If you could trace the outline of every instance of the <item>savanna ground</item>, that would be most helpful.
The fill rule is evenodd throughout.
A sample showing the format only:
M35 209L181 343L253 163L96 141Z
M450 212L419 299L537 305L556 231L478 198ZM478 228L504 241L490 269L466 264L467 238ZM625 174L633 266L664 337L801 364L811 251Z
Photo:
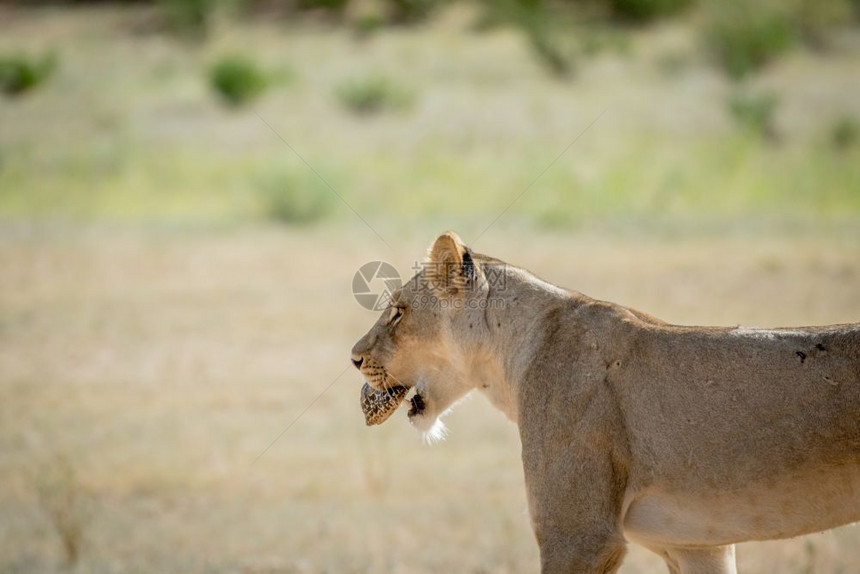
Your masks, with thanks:
M376 317L356 304L350 291L353 272L366 261L384 259L407 274L437 232L453 227L476 249L529 268L554 283L643 309L671 322L776 326L860 321L860 149L831 146L831 127L842 117L860 117L860 37L846 32L826 54L797 50L742 86L779 93L776 142L737 127L725 102L737 88L701 59L689 21L624 31L624 41L583 61L569 82L546 77L514 30L472 31L464 8L455 6L436 22L412 30L390 28L365 41L321 23L298 27L260 21L221 29L203 44L187 45L150 29L147 10L102 8L0 12L0 49L60 50L58 71L45 87L19 100L0 102L0 570L110 572L536 572L537 552L527 517L516 429L479 396L462 404L447 420L451 436L435 447L424 446L401 412L382 427L365 429L358 405L359 375L347 365L349 349ZM739 548L740 569L748 573L860 571L860 531L847 527L795 540L745 544ZM216 55L238 50L256 54L282 79L250 109L226 110L208 90L204 68ZM383 75L410 93L409 105L374 116L355 116L338 104L337 85L370 75ZM314 221L281 225L272 186L311 202ZM660 560L633 546L623 573L662 571ZM484 233L484 229L597 117L598 121ZM281 136L374 228L364 225L293 153Z

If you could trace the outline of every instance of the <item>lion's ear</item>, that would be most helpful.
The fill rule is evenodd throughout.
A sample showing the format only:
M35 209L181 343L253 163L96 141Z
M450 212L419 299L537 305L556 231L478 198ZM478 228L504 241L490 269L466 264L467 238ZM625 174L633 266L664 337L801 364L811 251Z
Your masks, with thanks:
M430 247L428 251L428 258L430 263L462 263L462 256L466 248L459 236L452 231L448 231L439 236Z
M428 257L426 269L426 277L436 291L442 294L457 294L462 292L474 283L476 275L475 263L468 248L456 233L449 231L438 237L428 251Z

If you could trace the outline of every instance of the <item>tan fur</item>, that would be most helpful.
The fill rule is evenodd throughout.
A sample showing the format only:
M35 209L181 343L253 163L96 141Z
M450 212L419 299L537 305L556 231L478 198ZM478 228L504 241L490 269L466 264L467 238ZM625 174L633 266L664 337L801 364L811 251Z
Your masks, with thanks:
M402 312L386 312L352 350L371 386L380 389L395 383L415 388L424 409L411 408L409 420L425 433L439 431L439 417L472 388L483 393L519 427L529 507L545 573L614 572L620 566L626 541L635 541L663 556L671 572L722 573L735 572L734 543L797 536L860 520L860 324L770 330L673 326L635 310L555 287L522 270L468 250L454 233L446 233L430 248L429 265L395 295L394 303ZM490 281L491 270L503 269L504 285Z

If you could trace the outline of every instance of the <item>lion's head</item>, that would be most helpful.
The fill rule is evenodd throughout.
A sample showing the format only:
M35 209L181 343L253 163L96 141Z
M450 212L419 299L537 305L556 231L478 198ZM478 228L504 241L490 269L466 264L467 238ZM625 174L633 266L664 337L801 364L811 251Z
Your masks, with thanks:
M410 422L430 438L439 438L445 431L439 417L475 386L473 371L480 354L480 342L486 329L485 304L489 290L482 266L489 258L475 254L452 231L439 236L431 247L420 271L400 289L392 294L390 306L384 310L375 324L353 347L351 359L373 389L383 390L397 386L415 389L408 414Z

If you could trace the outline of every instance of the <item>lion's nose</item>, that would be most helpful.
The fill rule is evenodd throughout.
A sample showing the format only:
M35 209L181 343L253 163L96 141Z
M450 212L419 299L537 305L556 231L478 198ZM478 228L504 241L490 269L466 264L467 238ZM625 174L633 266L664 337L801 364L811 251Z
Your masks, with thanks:
M356 357L354 354L351 358L352 363L354 364L357 369L360 369L362 364L363 364L363 357Z

